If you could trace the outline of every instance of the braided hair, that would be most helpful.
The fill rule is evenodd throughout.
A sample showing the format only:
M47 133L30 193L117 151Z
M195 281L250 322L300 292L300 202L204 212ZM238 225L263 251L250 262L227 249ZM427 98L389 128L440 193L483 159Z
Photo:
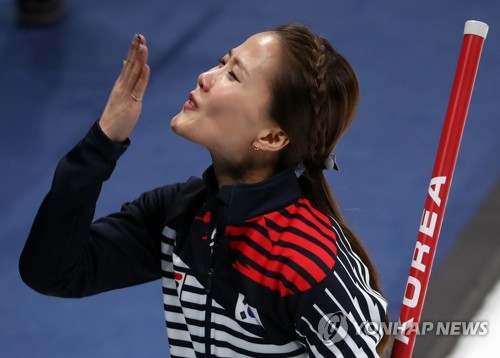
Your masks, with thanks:
M281 68L271 85L273 96L270 107L270 115L288 135L290 143L282 150L278 166L294 169L299 165L305 170L298 180L303 193L316 207L332 216L339 224L357 255L361 258L369 270L372 287L381 293L378 275L363 245L354 232L348 227L337 202L323 174L323 164L351 123L357 108L359 93L357 78L349 63L333 48L327 40L314 34L304 26L296 24L279 26L272 31L282 43L282 53ZM386 335L376 348L381 353L389 342Z

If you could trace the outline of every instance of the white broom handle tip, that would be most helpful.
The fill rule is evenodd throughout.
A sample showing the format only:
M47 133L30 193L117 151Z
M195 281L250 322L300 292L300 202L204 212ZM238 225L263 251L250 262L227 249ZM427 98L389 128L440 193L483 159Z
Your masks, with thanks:
M470 20L465 22L464 35L470 34L479 36L485 39L487 35L489 27L486 23L479 21L474 20Z

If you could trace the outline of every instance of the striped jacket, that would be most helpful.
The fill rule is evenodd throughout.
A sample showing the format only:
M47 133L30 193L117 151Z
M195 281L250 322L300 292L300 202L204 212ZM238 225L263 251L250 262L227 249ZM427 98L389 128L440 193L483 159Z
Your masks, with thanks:
M376 356L375 348L382 334L372 326L384 320L387 303L381 295L372 289L367 268L352 250L341 229L333 219L316 209L301 194L294 171L284 171L262 183L251 185L235 185L218 189L212 167L206 171L202 179L192 178L186 182L157 188L124 205L119 212L92 222L96 203L102 183L111 175L117 160L129 143L119 145L109 142L96 123L84 139L59 162L50 191L40 207L20 260L20 272L25 282L36 290L45 294L67 297L81 297L161 278L170 353L172 357L231 357L235 356L280 357L331 356L341 357Z

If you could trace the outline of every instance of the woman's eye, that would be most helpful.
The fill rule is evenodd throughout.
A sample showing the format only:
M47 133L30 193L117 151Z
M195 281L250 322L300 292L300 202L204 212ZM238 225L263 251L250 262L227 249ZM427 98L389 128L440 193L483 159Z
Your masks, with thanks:
M230 77L238 82L240 82L240 81L233 71L228 71L228 73Z
M233 80L237 80L236 81L241 83L241 82L232 70L229 70L228 73L228 77ZM218 60L219 64L219 66L217 67L221 68L225 66L226 64L225 60L222 58Z

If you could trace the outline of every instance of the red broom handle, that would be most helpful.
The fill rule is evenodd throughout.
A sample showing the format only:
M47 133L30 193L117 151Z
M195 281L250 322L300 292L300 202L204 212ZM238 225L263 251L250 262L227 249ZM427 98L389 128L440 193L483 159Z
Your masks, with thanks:
M463 41L440 141L419 230L399 318L398 331L395 337L391 358L408 358L412 356L418 325L421 315L433 262L441 228L465 123L484 41L488 31L488 25L478 21L467 21L465 25Z

